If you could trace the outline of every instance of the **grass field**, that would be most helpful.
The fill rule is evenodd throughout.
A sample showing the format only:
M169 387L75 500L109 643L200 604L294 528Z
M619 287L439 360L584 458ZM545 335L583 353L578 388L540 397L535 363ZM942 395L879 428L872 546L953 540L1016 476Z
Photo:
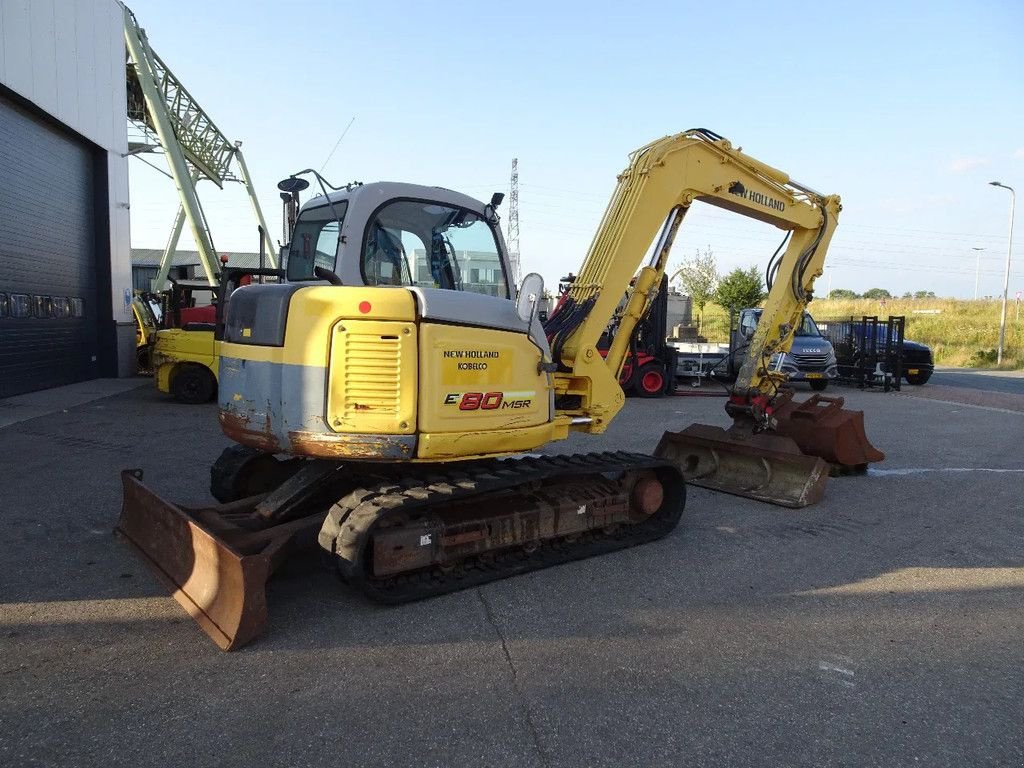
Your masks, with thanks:
M936 365L959 367L995 368L995 352L998 342L1000 311L1000 300L915 299L890 299L883 302L868 299L836 300L815 299L809 309L816 320L869 316L877 316L881 319L902 315L906 317L906 338L928 345L932 349ZM1024 369L1024 306L1018 322L1015 304L1011 301L1007 308L1006 340L1002 368L1012 370ZM711 341L728 341L728 314L722 307L710 304L705 307L704 318L705 336Z

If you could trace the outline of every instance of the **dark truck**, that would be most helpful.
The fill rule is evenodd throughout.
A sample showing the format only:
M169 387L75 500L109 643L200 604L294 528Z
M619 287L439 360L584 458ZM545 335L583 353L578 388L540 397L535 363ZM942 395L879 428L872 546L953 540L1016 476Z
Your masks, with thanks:
M934 370L934 365L932 352L928 346L920 343L904 339L903 344L903 375L908 384L919 386L925 384L930 378Z

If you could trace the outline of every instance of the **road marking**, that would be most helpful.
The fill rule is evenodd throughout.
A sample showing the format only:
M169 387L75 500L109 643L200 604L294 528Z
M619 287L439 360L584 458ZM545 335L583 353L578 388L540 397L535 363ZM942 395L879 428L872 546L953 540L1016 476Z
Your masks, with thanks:
M924 473L957 473L978 472L1001 473L1024 473L1024 469L1012 468L984 468L978 467L974 468L966 467L934 468L906 468L884 469L869 467L867 474L877 476L901 476Z
M978 409L995 412L1011 414L1018 416L1024 415L1024 411L1017 409L1000 407L996 406L965 402L960 400L952 400L942 399L938 397L929 397L921 394L898 392L896 397L907 397L913 399L917 402L932 403L942 405L954 405ZM1010 393L996 393L986 390L969 390L981 392L986 394L1007 395L1015 397L1021 397Z
M818 668L823 671L834 672L851 677L855 675L854 671L826 661L819 661Z
M851 679L856 675L853 670L825 660L818 661L818 671L834 674L827 679L840 684L847 688L856 688L856 683ZM853 662L849 657L842 656L835 658L839 658L847 663ZM833 676L840 675L840 677Z

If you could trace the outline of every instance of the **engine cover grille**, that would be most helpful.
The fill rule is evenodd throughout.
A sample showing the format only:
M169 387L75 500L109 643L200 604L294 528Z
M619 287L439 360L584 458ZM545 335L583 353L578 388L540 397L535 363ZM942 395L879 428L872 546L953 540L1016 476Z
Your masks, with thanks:
M415 324L402 322L343 321L336 326L333 336L330 359L328 410L329 425L333 431L385 434L406 434L414 432L416 364Z

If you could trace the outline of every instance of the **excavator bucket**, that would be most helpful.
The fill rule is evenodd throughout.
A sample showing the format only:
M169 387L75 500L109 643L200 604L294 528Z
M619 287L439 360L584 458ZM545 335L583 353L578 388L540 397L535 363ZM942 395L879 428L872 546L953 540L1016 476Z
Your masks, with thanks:
M260 530L253 530L254 508L260 497L208 508L185 508L163 500L141 482L142 474L140 470L126 470L122 472L123 506L117 529L147 562L159 579L172 590L173 596L222 650L232 650L249 642L263 631L267 620L265 585L273 570L283 559L300 533L318 530L323 514Z
M773 431L755 433L736 424L729 430L697 423L678 433L665 432L656 451L657 456L675 461L692 484L793 508L808 506L820 500L830 474L862 473L868 464L885 458L866 438L862 411L843 410L844 399L814 395L804 402L793 402L791 392L778 397L773 414L777 424Z
M665 432L658 445L654 455L673 461L681 468L687 483L792 508L801 508L817 502L823 495L829 476L829 464L817 457L804 455L792 439L764 433L752 434L696 423L679 432Z
M865 434L863 412L843 409L844 400L840 397L828 397L816 394L803 402L785 401L775 409L774 415L777 421L776 433L794 440L804 454L820 457L831 464L834 474L861 473L866 470L868 463L884 461L884 454L872 445Z

